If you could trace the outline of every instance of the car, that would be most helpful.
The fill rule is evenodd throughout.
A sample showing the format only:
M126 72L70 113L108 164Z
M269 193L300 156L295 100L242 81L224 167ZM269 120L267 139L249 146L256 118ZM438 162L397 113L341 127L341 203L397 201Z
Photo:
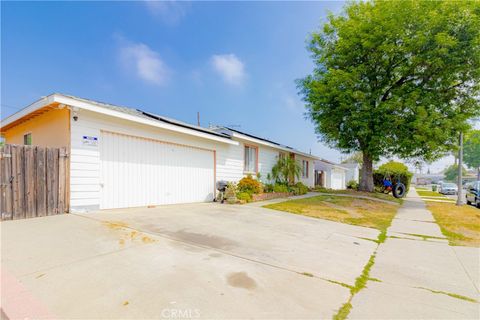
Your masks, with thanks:
M477 181L469 185L468 189L466 191L466 200L467 204L472 204L476 206L478 208L480 208L480 181Z
M442 187L445 182L441 181L439 181L437 185L437 192L441 193L441 191Z
M456 184L452 183L442 183L439 193L446 195L448 194L452 194L454 195L458 193L458 188Z

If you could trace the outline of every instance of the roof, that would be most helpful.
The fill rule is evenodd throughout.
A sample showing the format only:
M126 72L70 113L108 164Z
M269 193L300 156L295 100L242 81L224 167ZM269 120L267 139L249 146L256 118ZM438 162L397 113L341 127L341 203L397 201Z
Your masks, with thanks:
M316 161L321 162L322 162L330 166L331 166L344 170L349 170L349 168L331 161L323 159L319 159Z
M261 137L260 137L231 128L222 126L220 126L213 129L214 131L223 133L228 135L231 137L235 137L237 138L251 140L257 143L265 145L282 150L287 152L291 152L306 157L314 159L321 159L311 154L300 151L289 146L283 145L277 142Z
M59 93L55 93L42 98L23 109L1 121L1 127L4 128L13 125L28 115L38 113L40 110L50 106L53 104L60 105L60 104L110 115L129 120L170 130L198 136L205 138L236 145L238 143L231 140L229 136L209 129L161 116L146 112L139 109L116 105Z
M147 112L140 109L127 107L123 106L119 106L107 103L97 101L64 94L60 94L62 95L74 99L98 105L105 108L131 115L151 120L152 119L166 123L172 124L186 128L192 129L198 131L218 136L225 138L229 138L228 136L203 127L190 124L185 122Z

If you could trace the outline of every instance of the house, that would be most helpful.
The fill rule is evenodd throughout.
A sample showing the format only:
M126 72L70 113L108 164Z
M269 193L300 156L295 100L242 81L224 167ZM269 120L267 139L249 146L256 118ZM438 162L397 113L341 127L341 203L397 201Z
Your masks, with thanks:
M356 162L351 162L347 163L342 163L341 166L345 168L347 168L345 179L346 182L354 181L357 183L359 183L359 176L360 168L360 164Z
M6 144L28 144L52 147L68 147L70 160L69 173L70 211L87 211L91 210L212 201L215 197L217 180L237 181L248 174L255 176L259 173L262 179L266 177L279 156L293 156L302 167L301 181L310 187L314 187L314 161L319 158L283 145L232 129L221 127L209 129L135 109L118 106L62 94L52 94L41 99L1 121L1 132Z
M315 186L322 187L330 189L346 189L346 174L349 169L333 162L322 159L318 159L314 161L315 165Z

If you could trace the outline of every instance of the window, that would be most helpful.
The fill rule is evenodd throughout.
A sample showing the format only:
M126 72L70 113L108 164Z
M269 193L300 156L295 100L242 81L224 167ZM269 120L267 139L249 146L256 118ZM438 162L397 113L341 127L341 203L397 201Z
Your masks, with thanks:
M258 148L256 147L249 146L245 146L245 152L244 171L247 172L257 172L257 168L258 160L257 162L258 152Z
M283 152L279 152L279 159L285 159L286 158L286 154Z
M30 133L28 133L24 135L24 145L31 145L32 143L32 134Z
M302 160L302 178L308 178L309 170L309 162L306 160Z

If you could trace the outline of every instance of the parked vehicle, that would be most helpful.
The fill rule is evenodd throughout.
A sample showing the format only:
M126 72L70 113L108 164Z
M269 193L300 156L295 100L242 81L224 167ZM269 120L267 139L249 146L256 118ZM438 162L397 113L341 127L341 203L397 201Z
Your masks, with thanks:
M440 194L442 185L444 182L442 181L438 181L437 186L437 190Z
M445 195L450 194L456 195L458 192L458 188L456 184L452 183L443 183L441 186L439 193L440 191L440 193Z
M467 204L472 204L480 208L480 181L473 182L475 183L470 184L466 191L466 200Z

